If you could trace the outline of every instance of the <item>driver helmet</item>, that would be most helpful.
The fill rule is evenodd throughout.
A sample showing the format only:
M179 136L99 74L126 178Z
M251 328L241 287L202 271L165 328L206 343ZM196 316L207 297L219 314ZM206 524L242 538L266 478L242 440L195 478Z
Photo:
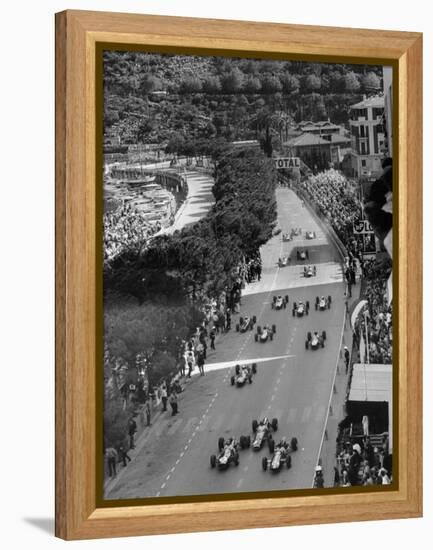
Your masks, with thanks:
M320 465L319 465L315 467L315 472L318 473L320 472L321 474L322 470L322 466Z
M264 417L262 421L263 424L268 424L269 421L267 417Z
M322 296L321 299L324 300L324 296Z

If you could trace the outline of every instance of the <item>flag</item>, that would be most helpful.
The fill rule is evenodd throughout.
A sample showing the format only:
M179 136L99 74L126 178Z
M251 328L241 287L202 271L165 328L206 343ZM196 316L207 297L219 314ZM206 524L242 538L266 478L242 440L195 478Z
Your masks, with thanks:
M360 298L361 299L356 300L350 307L349 312L349 316L352 330L354 330L357 318L363 309L364 307L368 305L368 301Z

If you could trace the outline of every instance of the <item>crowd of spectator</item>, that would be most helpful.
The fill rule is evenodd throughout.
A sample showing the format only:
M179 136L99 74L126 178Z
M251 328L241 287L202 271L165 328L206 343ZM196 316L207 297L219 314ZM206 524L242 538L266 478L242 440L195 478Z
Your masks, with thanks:
M373 444L368 435L358 439L356 443L349 441L345 442L337 456L337 462L334 473L334 485L342 487L357 486L389 485L392 481L392 457L389 453L389 441L388 434L386 433L381 436L381 440Z
M105 213L103 217L104 243L104 265L108 265L118 256L127 250L143 244L151 236L161 229L160 222L149 222L146 218L144 214L129 204L124 204L111 212Z

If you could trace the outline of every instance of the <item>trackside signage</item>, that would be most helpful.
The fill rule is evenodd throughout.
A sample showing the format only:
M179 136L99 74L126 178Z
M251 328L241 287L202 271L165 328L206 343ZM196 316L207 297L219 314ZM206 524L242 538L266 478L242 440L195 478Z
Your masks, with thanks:
M286 158L280 157L274 159L276 169L301 168L300 167L300 158L296 157L288 157Z
M359 220L359 221L353 224L353 232L355 235L366 234L370 234L374 233L373 229L371 225L368 221L369 220Z

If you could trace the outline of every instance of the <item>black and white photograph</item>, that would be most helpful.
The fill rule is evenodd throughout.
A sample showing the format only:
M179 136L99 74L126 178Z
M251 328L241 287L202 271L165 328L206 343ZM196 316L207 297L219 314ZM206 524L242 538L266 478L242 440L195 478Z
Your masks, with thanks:
M106 501L338 488L364 491L398 482L393 472L393 353L392 267L393 229L393 72L390 66L233 57L106 49L103 53L103 171L103 375L99 382L103 387L103 497Z

